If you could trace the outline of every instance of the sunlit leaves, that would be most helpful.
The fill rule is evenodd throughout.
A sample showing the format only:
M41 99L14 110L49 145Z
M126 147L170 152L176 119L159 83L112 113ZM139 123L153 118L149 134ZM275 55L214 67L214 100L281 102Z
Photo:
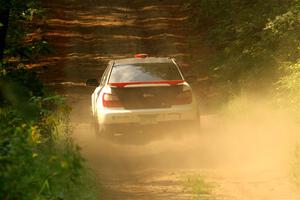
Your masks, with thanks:
M212 73L224 80L238 81L248 73L252 74L251 76L260 76L261 71L272 71L275 73L281 63L286 61L293 62L300 56L299 48L300 22L300 5L299 1L293 0L282 1L278 0L263 1L257 0L217 0L213 1L205 0L189 0L190 20L196 27L206 34L205 39L216 49L215 58L213 63L214 69L218 66L219 71L212 71ZM257 74L253 74L255 72L260 72Z
M96 199L90 187L83 190L78 189L90 184L87 178L83 166L83 161L77 147L73 143L68 132L67 124L67 112L70 110L65 105L64 100L61 96L37 97L32 96L30 99L26 94L24 98L14 89L19 86L16 82L11 88L11 83L4 82L0 82L0 95L4 94L2 98L7 99L6 104L0 104L0 180L0 199L20 199L24 200L41 199L81 199ZM33 112L36 117L32 118L28 113L22 111L19 105L22 105L22 109L27 110L33 106L39 112ZM7 98L13 96L13 103ZM24 91L26 88L20 86ZM5 91L1 90L6 87Z
M287 64L285 68L286 72L286 75L280 78L276 85L278 93L278 102L281 106L292 109L297 115L298 113L300 118L300 59L299 61L293 64Z

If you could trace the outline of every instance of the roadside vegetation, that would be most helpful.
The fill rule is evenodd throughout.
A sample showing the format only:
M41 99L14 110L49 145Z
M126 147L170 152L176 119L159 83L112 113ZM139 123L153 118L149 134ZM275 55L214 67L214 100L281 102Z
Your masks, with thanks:
M0 199L6 200L15 199L33 200L60 199L98 199L91 173L87 168L77 146L73 142L70 136L70 128L68 124L68 114L70 109L65 103L63 98L50 92L40 80L35 72L27 69L27 65L35 61L44 54L50 52L48 44L43 38L43 10L38 0L15 1L11 0L0 0Z
M214 49L214 57L207 66L201 66L209 68L210 76L218 86L222 86L226 85L227 94L237 93L245 90L265 93L267 90L271 92L277 91L278 97L282 104L284 100L289 99L288 105L299 106L299 80L300 37L300 2L296 0L278 1L280 0L262 1L227 0L223 1L191 0L184 4L190 15L190 22L198 31L206 33L204 39L207 45ZM286 98L287 95L293 98Z
M267 104L271 104L278 109L286 111L293 118L299 122L300 118L300 1L296 0L285 0L287 1L275 0L264 1L258 0L218 0L214 1L204 0L190 0L183 3L189 14L189 21L195 30L205 34L203 39L206 45L214 52L211 61L205 66L200 66L208 69L210 79L213 86L218 93L218 98L226 99L221 106L223 111L234 113L245 114L246 110L251 108L251 104L256 97L263 99ZM295 160L292 169L292 176L294 181L299 185L300 179L300 167L299 148L295 149ZM200 77L208 74L202 74L198 69ZM236 99L242 99L244 102L237 102Z
M215 185L212 183L208 182L200 175L195 175L191 176L187 176L185 181L184 188L188 191L195 195L192 198L192 200L218 200L218 199L214 193L215 193Z

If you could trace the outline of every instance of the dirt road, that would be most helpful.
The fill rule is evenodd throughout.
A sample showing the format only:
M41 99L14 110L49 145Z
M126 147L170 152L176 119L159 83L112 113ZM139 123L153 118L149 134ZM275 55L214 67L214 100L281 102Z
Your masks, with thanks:
M285 166L279 163L288 163L285 156L270 160L266 165L257 164L257 157L262 160L270 157L268 151L258 156L249 144L248 139L253 139L254 135L246 139L242 135L227 134L225 138L219 122L215 116L202 116L203 131L201 135L176 136L171 133L158 132L124 137L116 136L111 140L103 140L96 137L90 125L91 118L89 113L90 95L93 89L85 87L84 83L86 79L99 77L104 69L108 59L115 58L131 57L136 53L147 53L154 56L166 56L175 57L182 66L188 66L198 62L207 52L201 45L191 39L192 32L186 24L186 15L178 5L170 0L136 1L115 1L87 0L77 2L72 1L68 2L54 1L47 3L49 13L48 20L49 27L46 36L57 52L43 60L38 67L45 82L56 85L59 91L67 96L73 109L71 120L74 132L74 137L82 148L82 152L95 172L99 181L102 185L102 199L109 200L120 200L191 199L191 194L182 186L187 175L195 173L203 174L207 180L216 183L215 195L221 199L256 200L289 200L300 199L297 195L286 174ZM278 141L283 138L278 133Z

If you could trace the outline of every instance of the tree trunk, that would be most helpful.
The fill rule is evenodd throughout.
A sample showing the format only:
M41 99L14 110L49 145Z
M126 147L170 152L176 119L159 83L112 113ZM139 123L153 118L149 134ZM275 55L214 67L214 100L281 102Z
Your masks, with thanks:
M0 9L0 21L1 25L0 30L0 62L3 59L5 47L5 42L8 29L9 20L10 10L9 8L5 9Z

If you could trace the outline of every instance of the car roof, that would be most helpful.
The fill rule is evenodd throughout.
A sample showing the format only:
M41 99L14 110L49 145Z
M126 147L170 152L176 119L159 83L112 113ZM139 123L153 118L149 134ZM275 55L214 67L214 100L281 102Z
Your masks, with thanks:
M147 63L172 63L174 62L172 58L164 57L148 57L144 58L133 58L119 59L111 61L113 62L115 66L118 65L136 64Z

